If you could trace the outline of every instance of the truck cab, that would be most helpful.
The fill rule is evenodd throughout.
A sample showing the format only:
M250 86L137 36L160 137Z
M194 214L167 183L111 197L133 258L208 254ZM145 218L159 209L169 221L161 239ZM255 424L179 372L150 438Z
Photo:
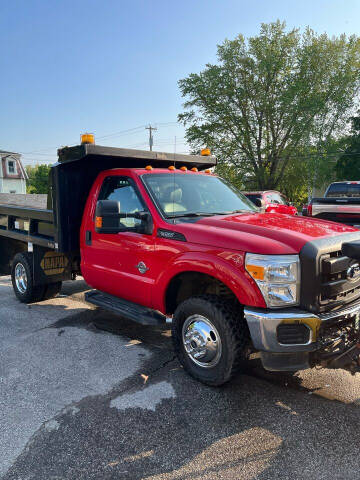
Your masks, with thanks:
M184 165L182 170L172 168L168 169L154 168L150 165L145 169L115 169L102 172L96 180L91 191L85 208L81 230L81 270L86 281L96 289L160 311L169 313L166 301L170 302L163 294L171 280L181 273L194 271L194 253L197 257L195 271L208 275L215 272L222 279L221 260L214 262L213 245L208 243L209 227L200 226L202 220L218 217L228 217L234 212L251 215L257 211L255 206L221 179L207 171L206 173L188 170ZM107 211L102 218L99 205ZM110 208L114 208L111 218L107 217ZM102 224L101 228L96 228L96 221ZM235 272L227 272L227 276L235 275ZM144 223L150 219L151 227ZM223 248L227 242L224 237Z
M295 371L317 365L333 368L344 368L354 373L359 370L360 260L360 232L353 227L320 220L263 212L232 186L212 172L217 160L208 156L187 156L84 145L59 150L59 163L52 168L48 210L43 212L0 206L0 250L4 253L1 264L10 268L15 294L23 302L38 301L57 292L60 281L82 274L92 289L85 298L90 302L119 314L146 325L171 324L174 349L185 370L198 380L209 385L220 385L231 379L251 353L259 355L265 369L273 371Z

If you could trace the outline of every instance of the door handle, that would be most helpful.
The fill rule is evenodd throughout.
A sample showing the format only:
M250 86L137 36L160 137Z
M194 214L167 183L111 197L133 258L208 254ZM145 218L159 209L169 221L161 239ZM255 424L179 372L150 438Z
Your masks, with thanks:
M89 247L92 243L92 232L90 231L86 231L85 240L86 245L89 245Z

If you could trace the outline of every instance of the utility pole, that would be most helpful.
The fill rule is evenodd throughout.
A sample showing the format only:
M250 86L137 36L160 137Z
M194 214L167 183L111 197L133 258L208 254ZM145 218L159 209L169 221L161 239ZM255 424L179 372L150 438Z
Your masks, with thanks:
M150 130L149 131L149 143L150 151L152 151L153 143L153 134L152 132L157 130L157 128L156 127L152 127L149 123L149 126L144 129Z

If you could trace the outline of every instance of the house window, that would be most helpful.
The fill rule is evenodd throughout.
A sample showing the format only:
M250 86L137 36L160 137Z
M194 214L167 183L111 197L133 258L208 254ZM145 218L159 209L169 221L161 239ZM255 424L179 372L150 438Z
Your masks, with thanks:
M11 160L8 160L8 173L13 175L16 174L15 165L15 161Z

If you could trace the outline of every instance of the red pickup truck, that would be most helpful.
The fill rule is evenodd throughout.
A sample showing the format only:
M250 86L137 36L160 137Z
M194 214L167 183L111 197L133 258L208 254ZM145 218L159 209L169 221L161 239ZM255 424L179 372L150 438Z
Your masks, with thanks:
M39 301L55 295L61 289L61 282L81 274L93 289L86 295L89 302L117 313L143 324L156 325L171 321L174 348L182 365L195 378L209 385L220 385L229 380L252 352L259 352L264 368L274 371L294 371L317 365L354 371L359 370L360 254L360 232L352 227L319 220L262 212L237 190L209 170L217 163L212 156L188 156L110 148L86 144L59 150L59 162L51 168L48 210L39 210L0 205L0 273L11 274L15 293L21 302Z
M297 215L297 209L286 199L284 195L277 191L268 190L270 191L261 191L243 192L244 195L258 207L263 209L265 212L274 213L279 213L291 215Z

